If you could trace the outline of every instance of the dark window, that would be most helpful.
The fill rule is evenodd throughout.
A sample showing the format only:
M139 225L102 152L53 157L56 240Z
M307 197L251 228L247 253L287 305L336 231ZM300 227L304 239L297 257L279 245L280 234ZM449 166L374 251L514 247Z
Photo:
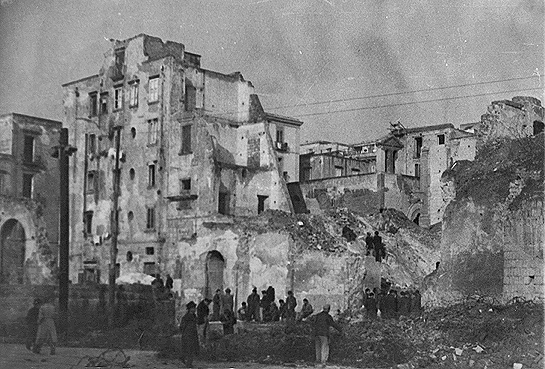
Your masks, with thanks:
M415 166L414 173L415 177L420 177L420 164L415 164Z
M191 179L182 179L181 182L181 190L185 192L186 191L190 191L191 189Z
M85 236L91 235L93 233L92 230L93 211L86 211L84 214L84 230Z
M136 129L137 128L133 127L131 129L131 135L133 139L136 137Z
M135 172L134 168L131 168L129 171L129 176L131 180L134 180L135 176Z
M147 211L146 224L146 228L147 230L151 230L155 229L155 208L148 208Z
M123 76L123 68L125 56L125 49L119 49L115 50L115 61L114 72L114 76L119 77Z
M258 199L258 214L262 213L265 209L265 203L268 198L268 196L261 195L257 195Z
M156 168L155 164L151 164L147 167L149 168L148 185L150 187L155 187L156 183Z
M423 141L422 137L416 137L415 140L415 158L419 158L421 157L421 153L423 142Z
M26 135L24 137L24 162L29 163L33 163L34 161L34 150L35 140L34 136Z
M444 134L440 134L439 136L438 134L438 144L440 145L444 145L445 143L445 136Z
M536 135L544 131L545 126L543 122L537 120L533 122L533 134Z
M32 198L33 186L33 175L31 174L23 174L22 196L28 198Z
M89 115L91 116L95 116L97 115L98 97L96 92L91 92L93 93L89 93Z
M156 271L155 264L154 262L145 262L143 268L143 273L148 275L155 276L156 273L154 272Z
M145 254L148 255L154 255L154 251L155 251L154 247L146 247L145 250Z
M88 154L96 154L97 145L96 144L96 134L88 134L88 140L87 142L88 146L87 148Z
M191 146L192 142L191 137L192 130L191 129L192 125L184 125L186 126L182 126L182 142L181 153L184 154L188 154L192 152L192 148Z
M284 131L282 127L278 127L277 125L276 132L276 142L279 143L283 143L284 141Z
M226 192L220 192L219 194L218 209L218 213L226 215L230 214L229 213L229 194Z
M185 81L185 111L192 111L195 109L196 105L196 88L195 88L190 80L186 78Z
M93 193L96 191L97 185L96 187L97 181L97 172L95 171L89 171L87 174L87 180L86 193Z
M106 92L107 93L102 93L100 96L100 114L107 114L108 112L108 93Z

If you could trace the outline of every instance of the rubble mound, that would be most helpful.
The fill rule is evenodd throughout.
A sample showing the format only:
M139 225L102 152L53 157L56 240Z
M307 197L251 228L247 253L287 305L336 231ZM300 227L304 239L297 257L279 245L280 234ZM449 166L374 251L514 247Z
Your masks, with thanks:
M510 206L515 209L524 199L543 193L544 189L544 175L543 166L545 142L543 133L535 136L514 139L508 138L499 138L485 143L479 150L474 162L464 161L458 162L450 169L443 173L443 180L453 179L456 190L456 199L472 198L478 204L493 206L498 203L504 202L512 191L513 183L521 182L522 188L520 193Z

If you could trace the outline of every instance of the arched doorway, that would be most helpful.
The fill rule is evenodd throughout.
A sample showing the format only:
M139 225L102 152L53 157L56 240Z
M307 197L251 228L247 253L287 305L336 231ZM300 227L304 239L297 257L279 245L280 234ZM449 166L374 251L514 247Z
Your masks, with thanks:
M211 298L217 289L223 290L223 276L225 265L225 261L222 254L215 250L211 251L207 254L205 268L206 275L206 279L205 296Z
M4 224L0 230L0 283L17 284L22 284L24 280L25 244L26 238L24 229L20 222L14 219L10 219L4 223Z

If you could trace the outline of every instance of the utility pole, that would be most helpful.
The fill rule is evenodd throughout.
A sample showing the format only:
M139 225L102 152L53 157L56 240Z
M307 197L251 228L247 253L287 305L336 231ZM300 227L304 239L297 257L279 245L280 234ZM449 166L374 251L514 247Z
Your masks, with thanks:
M120 186L120 170L119 166L120 160L120 150L121 132L122 126L115 126L116 136L115 151L116 149L115 166L113 177L113 214L111 228L112 235L110 249L109 281L109 313L108 317L109 327L113 327L115 316L116 273L118 236L119 219L118 202Z
M51 155L59 159L60 185L60 193L59 236L59 295L60 325L61 329L66 335L68 326L68 308L69 286L69 192L69 158L77 149L68 144L68 128L61 128L59 140L59 145L54 147L55 151Z

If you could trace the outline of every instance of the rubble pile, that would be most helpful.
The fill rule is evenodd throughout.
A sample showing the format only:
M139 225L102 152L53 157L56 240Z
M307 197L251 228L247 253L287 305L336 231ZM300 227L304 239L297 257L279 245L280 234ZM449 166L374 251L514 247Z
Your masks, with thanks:
M332 333L330 361L337 364L366 368L374 367L407 369L412 368L512 368L515 363L523 364L522 368L535 368L543 366L543 306L529 302L517 302L509 305L499 306L478 298L472 298L464 302L447 308L439 308L425 312L422 316L387 320L370 320L362 316L349 316L342 318L343 334ZM311 363L314 359L314 345L311 322L301 322L288 324L279 322L267 324L239 323L238 334L224 337L213 343L200 357L205 360L250 361L278 364Z

